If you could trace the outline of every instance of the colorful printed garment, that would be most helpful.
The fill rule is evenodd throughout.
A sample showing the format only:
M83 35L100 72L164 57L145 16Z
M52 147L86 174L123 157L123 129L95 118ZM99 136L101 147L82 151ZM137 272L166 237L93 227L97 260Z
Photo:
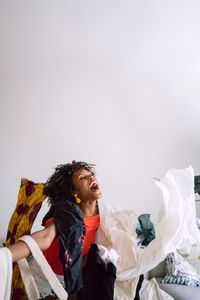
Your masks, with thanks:
M34 221L41 207L42 203L46 197L43 192L45 185L42 183L37 184L33 182L26 179L22 179L21 184L18 195L18 199L16 207L14 213L13 213L9 223L6 241L6 246L8 247L13 244L22 236L26 234L30 234L31 229ZM23 283L17 263L13 263L13 273L11 293L11 300L24 300L26 296L23 286Z

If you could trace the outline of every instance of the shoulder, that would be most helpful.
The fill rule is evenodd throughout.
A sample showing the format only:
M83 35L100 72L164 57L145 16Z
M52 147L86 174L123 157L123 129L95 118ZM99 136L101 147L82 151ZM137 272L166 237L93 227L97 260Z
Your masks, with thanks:
M52 241L54 240L57 234L57 232L55 222L54 220L51 220L47 225L44 230L46 237L50 239Z

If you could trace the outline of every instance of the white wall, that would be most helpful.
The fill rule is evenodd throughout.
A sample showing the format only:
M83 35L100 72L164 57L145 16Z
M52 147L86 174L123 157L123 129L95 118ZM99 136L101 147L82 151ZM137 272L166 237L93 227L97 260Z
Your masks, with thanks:
M10 216L15 206L21 177L25 177L40 182L47 179L57 164L69 162L73 159L96 163L104 200L124 208L134 208L138 214L149 212L156 218L161 196L151 182L151 176L162 177L169 168L184 168L190 164L194 166L196 173L200 174L200 100L200 1L176 1L90 0L36 1L30 0L0 1L0 123L1 157L0 180L1 184L0 239L5 237ZM42 212L36 223L36 228L40 222Z

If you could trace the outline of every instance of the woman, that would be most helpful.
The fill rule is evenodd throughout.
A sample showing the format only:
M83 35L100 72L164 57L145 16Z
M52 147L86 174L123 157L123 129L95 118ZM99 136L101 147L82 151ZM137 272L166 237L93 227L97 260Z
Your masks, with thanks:
M44 229L30 235L35 240L47 259L53 270L61 280L64 274L66 287L69 294L72 295L80 290L83 286L82 279L82 270L79 265L83 263L80 254L82 252L84 265L91 244L95 243L95 233L100 224L99 214L97 200L102 196L94 171L94 165L83 162L72 161L71 164L60 165L55 169L55 173L48 179L44 192L48 196L51 206L49 211L43 220ZM12 254L13 262L30 255L29 249L24 242L20 241L9 247ZM53 299L46 294L41 292L42 299ZM46 285L45 290L48 290ZM74 275L76 278L74 281Z

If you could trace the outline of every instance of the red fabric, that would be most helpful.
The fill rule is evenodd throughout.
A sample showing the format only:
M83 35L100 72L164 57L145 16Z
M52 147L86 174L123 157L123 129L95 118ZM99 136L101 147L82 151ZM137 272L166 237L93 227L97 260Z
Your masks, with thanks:
M92 217L86 218L83 219L86 227L86 235L84 241L82 253L82 256L86 255L89 251L90 247L91 244L95 243L95 236L97 228L100 226L100 218L99 214L97 215Z
M84 241L82 253L82 256L86 255L89 251L90 247L91 244L95 243L95 236L97 228L100 226L100 218L99 214L97 215L92 217L86 218L83 219L86 227L86 235ZM60 241L58 236L52 243L50 247L47 250L43 251L43 253L49 264L55 273L59 275L63 275L63 266L61 260L60 262L59 253L59 243ZM51 218L46 222L45 227L51 222L52 222L54 218Z

